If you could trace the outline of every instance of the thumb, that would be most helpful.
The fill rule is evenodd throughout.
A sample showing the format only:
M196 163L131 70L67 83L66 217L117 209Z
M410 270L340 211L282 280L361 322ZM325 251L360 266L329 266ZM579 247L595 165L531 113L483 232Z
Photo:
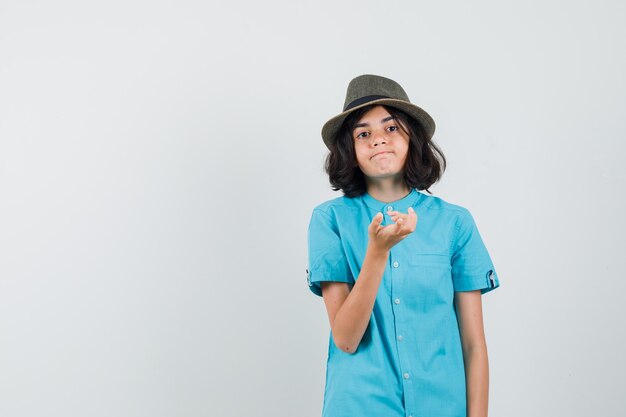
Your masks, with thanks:
M383 216L381 212L378 212L374 217L372 221L372 225L379 226L382 222Z

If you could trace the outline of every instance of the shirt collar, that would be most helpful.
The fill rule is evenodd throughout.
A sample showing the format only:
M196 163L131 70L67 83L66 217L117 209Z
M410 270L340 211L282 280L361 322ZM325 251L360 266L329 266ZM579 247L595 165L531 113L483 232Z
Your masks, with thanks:
M380 211L384 213L389 210L394 210L406 213L409 207L412 207L416 206L422 194L414 188L404 197L396 201L387 203L378 200L373 197L367 192L361 196L362 201L369 207L376 211Z

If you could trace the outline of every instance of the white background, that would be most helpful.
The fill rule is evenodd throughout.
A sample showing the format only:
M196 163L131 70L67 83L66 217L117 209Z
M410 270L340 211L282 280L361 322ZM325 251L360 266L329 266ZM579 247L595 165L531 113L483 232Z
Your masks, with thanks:
M0 1L0 416L320 416L329 328L324 304L306 286L306 231L313 206L341 194L330 190L322 165L326 150L319 134L322 124L341 110L348 81L363 72L386 76L402 84L412 101L427 110L438 124L434 138L449 159L447 171L432 193L471 210L501 279L501 287L483 298L491 371L490 416L622 416L625 412L624 390L626 327L624 317L626 177L625 159L626 61L625 2L615 1L332 2L76 1Z

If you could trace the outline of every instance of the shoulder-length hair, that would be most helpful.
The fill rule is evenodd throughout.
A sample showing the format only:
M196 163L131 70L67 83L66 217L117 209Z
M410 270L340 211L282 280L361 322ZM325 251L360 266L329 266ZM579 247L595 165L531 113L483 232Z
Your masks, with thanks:
M389 106L383 106L393 117L400 121L399 126L409 137L409 147L404 169L404 180L407 186L412 189L424 190L430 194L429 187L441 179L446 167L446 158L438 146L429 138L419 122L402 111ZM358 166L354 146L353 131L355 126L363 115L377 105L372 105L355 110L346 118L338 132L326 158L324 168L329 177L331 188L336 191L341 189L346 197L357 197L367 193L365 176Z

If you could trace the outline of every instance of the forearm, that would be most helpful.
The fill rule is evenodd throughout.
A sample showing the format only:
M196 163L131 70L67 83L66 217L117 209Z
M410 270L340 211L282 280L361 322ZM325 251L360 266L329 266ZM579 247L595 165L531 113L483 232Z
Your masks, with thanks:
M464 354L465 369L466 377L467 405L467 417L487 417L488 413L489 370L487 350L485 345L481 345L467 350Z
M348 296L334 318L333 331L333 338L340 349L349 353L355 352L364 334L369 322L375 301L389 256L389 251L376 248L369 244L359 276Z

